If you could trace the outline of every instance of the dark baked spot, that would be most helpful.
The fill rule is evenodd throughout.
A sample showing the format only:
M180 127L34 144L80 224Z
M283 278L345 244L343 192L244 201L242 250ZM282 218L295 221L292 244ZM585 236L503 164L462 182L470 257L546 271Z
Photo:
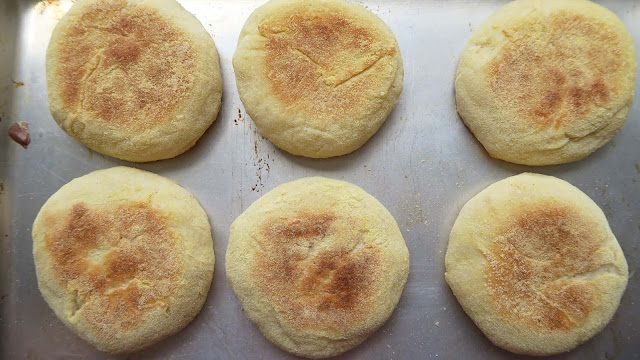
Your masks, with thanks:
M262 225L258 256L258 260L252 271L260 290L266 293L280 311L280 315L295 328L311 327L325 329L339 329L365 319L367 315L366 308L371 306L370 301L377 275L381 271L378 250L363 244L363 234L369 230L359 228L357 223L329 212L303 211L290 218L271 218Z
M500 54L487 66L487 75L491 88L501 105L542 126L553 126L557 128L564 124L579 122L590 112L598 107L605 106L617 91L617 78L623 69L620 54L620 41L616 34L597 20L565 12L558 12L550 16L549 21L543 22L532 21L514 26L504 31L510 41L502 48Z
M105 52L106 65L115 65L117 64L125 68L136 62L141 51L140 46L136 41L124 38L110 44L107 48Z
M599 252L599 230L595 224L583 218L573 208L548 204L549 206L530 211L524 211L514 217L511 223L485 253L489 264L484 274L499 312L504 316L518 320L543 330L568 331L584 322L593 309L597 294L585 280L573 277L598 270L605 260Z
M175 280L179 274L179 262L174 235L166 227L166 220L150 207L148 203L139 202L123 204L115 208L91 208L81 202L74 205L66 216L47 219L49 229L45 235L45 244L51 256L51 269L58 280L70 292L75 292L78 309L82 311L82 316L106 337L112 337L138 324L150 307L167 306L165 300L175 292Z
M364 26L353 19L335 11L313 11L295 10L287 13L283 13L260 24L259 33L266 38L266 67L273 91L283 103L316 116L319 112L325 115L342 116L360 111L367 93L374 89L377 97L381 91L386 91L395 77L395 66L385 66L395 59L396 51L395 42L377 30Z
M94 115L98 121L107 122L110 126L141 131L157 124L167 122L178 104L193 87L196 79L195 68L195 54L190 42L184 34L151 9L129 4L125 1L110 0L97 2L88 7L75 22L66 28L56 55L58 63L56 78L60 85L63 104L72 114L81 109Z
M341 264L336 264L332 257L340 257L340 253L334 254L326 253L321 256L320 264L317 267L322 270L317 274L311 275L308 278L314 286L313 290L332 294L332 296L325 296L318 306L318 311L327 311L333 309L338 309L353 310L356 304L362 290L362 285L367 283L368 279L365 275L367 270L367 258L362 261L353 259L349 259ZM322 283L327 273L334 273L333 277L329 283ZM326 258L331 257L331 259Z
M597 79L592 83L587 88L575 86L569 89L569 96L571 102L575 108L583 108L593 101L598 101L603 102L607 100L609 96L609 93L606 85L602 81L601 79Z
M108 278L114 280L121 280L130 278L132 274L135 274L141 261L140 254L135 253L125 250L114 250L107 255L105 259L106 267L105 271Z

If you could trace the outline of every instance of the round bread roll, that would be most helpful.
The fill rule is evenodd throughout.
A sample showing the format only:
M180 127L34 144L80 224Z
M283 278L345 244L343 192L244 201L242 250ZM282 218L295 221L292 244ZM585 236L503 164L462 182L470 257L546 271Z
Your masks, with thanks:
M394 218L377 200L357 186L341 181L318 177L310 177L280 185L256 201L232 223L226 257L226 269L229 282L241 302L246 315L256 324L267 338L281 348L293 354L310 358L324 358L340 354L358 345L388 319L398 302L408 275L410 255Z
M457 109L464 122L492 157L515 163L529 165L545 165L565 163L582 159L609 141L622 127L629 112L634 94L637 65L632 38L616 15L603 7L586 0L516 0L500 9L475 31L462 54L455 81Z
M57 25L52 35L46 57L46 69L49 105L53 117L63 130L92 150L117 158L134 162L145 162L175 157L191 148L216 118L221 104L222 84L218 56L213 40L197 19L174 0L78 0Z
M54 194L43 206L33 224L33 251L39 288L45 300L62 322L82 338L100 350L111 353L131 352L147 347L184 328L199 312L207 297L214 270L214 256L211 232L207 216L194 197L176 183L155 174L127 167L117 167L96 171L71 181Z
M569 351L592 337L607 325L617 308L627 283L628 269L624 255L602 211L587 195L565 181L549 176L525 173L496 182L470 200L461 210L451 232L445 261L446 267L445 278L464 310L491 341L498 346L514 353L541 356Z
M340 0L272 0L254 11L242 29L233 61L239 94L245 108L264 136L280 148L292 154L315 158L325 158L347 154L359 148L379 129L397 102L402 89L403 66L399 48L393 33L383 21L363 7Z

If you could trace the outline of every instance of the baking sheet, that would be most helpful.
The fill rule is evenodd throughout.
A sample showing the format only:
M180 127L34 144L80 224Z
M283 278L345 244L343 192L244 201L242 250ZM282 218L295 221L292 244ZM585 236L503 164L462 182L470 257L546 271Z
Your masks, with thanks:
M39 294L31 252L31 225L38 211L47 198L69 180L92 171L119 165L135 166L171 178L193 193L208 213L212 226L217 260L212 287L203 310L189 326L171 338L127 358L146 359L256 359L293 358L267 341L245 315L227 282L224 269L224 257L230 223L257 198L280 183L316 174L346 180L362 187L387 207L401 227L411 256L410 275L399 305L387 323L364 343L341 357L345 359L369 359L460 358L495 359L518 358L492 345L463 312L444 281L444 257L449 231L461 206L484 187L504 177L530 170L563 178L580 188L602 207L626 255L632 276L620 307L611 323L595 338L559 359L640 359L640 287L638 282L640 223L640 103L637 98L624 128L611 142L584 160L566 165L532 168L491 159L456 115L453 93L453 82L459 56L472 31L505 1L358 1L379 16L392 28L399 42L405 66L404 91L397 106L381 130L359 150L347 156L323 160L299 158L280 151L262 137L244 111L237 94L231 61L240 29L250 13L264 1L181 0L185 8L196 15L215 40L220 56L224 84L223 107L217 120L192 149L174 159L145 164L132 164L94 153L65 134L52 119L46 103L44 55L53 26L73 3L69 0L28 1L0 0L0 309L0 359L108 358L74 335L59 322ZM634 37L636 48L640 49L640 1L609 0L600 2L620 17ZM9 140L5 132L11 121L29 121L33 141L27 151Z

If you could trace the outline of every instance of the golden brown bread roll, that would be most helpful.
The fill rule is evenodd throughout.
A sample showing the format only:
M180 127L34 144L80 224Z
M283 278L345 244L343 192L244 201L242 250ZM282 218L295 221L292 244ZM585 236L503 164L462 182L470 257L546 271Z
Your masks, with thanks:
M214 254L210 227L207 216L194 197L176 183L155 174L127 167L117 167L96 171L71 181L58 190L43 206L33 224L33 252L39 288L45 300L62 322L82 338L100 350L111 353L132 352L148 346L184 328L199 312L206 299L214 269Z
M281 348L296 355L312 358L324 358L340 354L358 345L387 320L398 302L408 275L409 265L409 254L401 233L394 219L378 201L358 187L346 182L318 177L310 177L282 184L260 198L235 220L231 226L226 258L226 267L228 280L242 304L244 311L268 339Z
M609 141L622 127L630 109L634 93L637 62L632 38L615 14L601 6L586 0L517 0L498 10L476 30L467 44L461 58L455 82L457 109L465 123L492 157L515 163L529 165L545 165L565 163L582 159Z
M340 0L272 0L259 8L249 17L241 32L233 62L239 94L247 112L265 137L282 149L290 153L315 158L324 158L347 154L362 146L381 126L397 102L402 89L403 67L399 48L393 33L383 21L361 6Z
M617 309L628 280L628 267L623 253L601 209L585 194L565 181L549 176L525 173L494 183L467 202L460 212L451 232L445 260L446 268L445 278L465 311L490 340L498 346L515 353L530 355L549 355L568 351L591 338L605 327Z
M101 153L131 162L141 162L172 158L191 148L216 118L221 104L222 85L218 56L213 40L197 19L174 0L79 0L60 21L53 32L47 52L46 69L49 105L53 117L63 130L89 148Z

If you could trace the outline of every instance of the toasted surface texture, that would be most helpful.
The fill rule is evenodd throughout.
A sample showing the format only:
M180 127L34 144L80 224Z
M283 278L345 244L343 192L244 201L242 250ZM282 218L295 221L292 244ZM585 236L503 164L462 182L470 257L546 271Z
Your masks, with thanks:
M592 337L606 326L617 309L628 280L628 267L623 253L602 211L587 195L568 183L555 177L525 173L496 182L470 200L461 210L451 232L445 261L447 281L464 310L494 344L515 353L531 355L548 355L569 351Z
M374 198L355 185L341 181L318 177L310 177L280 185L255 202L232 223L226 257L226 268L228 280L239 299L247 316L256 324L267 338L281 348L296 355L312 358L324 358L342 353L358 345L387 320L398 302L408 275L409 265L409 254L397 224L389 212Z
M262 134L280 148L293 154L316 158L323 158L347 154L362 146L381 126L397 102L402 89L403 71L401 55L393 33L381 19L360 6L340 0L272 0L259 8L249 17L241 32L233 62L239 94L247 112L259 128Z
M218 56L213 40L197 19L174 0L79 0L58 23L51 38L46 58L46 69L49 105L53 117L64 131L91 149L117 158L135 162L142 162L171 158L182 153L192 147L217 116L221 103L222 85Z
M148 346L184 328L199 312L206 299L214 270L214 253L210 227L207 216L194 197L176 183L155 174L127 167L117 167L96 171L71 181L50 197L41 209L33 225L33 251L39 288L44 298L60 320L82 338L100 350L111 353L132 352Z
M462 54L455 81L457 109L465 123L493 158L526 165L544 165L565 163L582 159L609 141L622 127L629 112L633 98L637 68L636 56L632 38L616 15L601 6L586 0L516 0L500 9L475 31Z

